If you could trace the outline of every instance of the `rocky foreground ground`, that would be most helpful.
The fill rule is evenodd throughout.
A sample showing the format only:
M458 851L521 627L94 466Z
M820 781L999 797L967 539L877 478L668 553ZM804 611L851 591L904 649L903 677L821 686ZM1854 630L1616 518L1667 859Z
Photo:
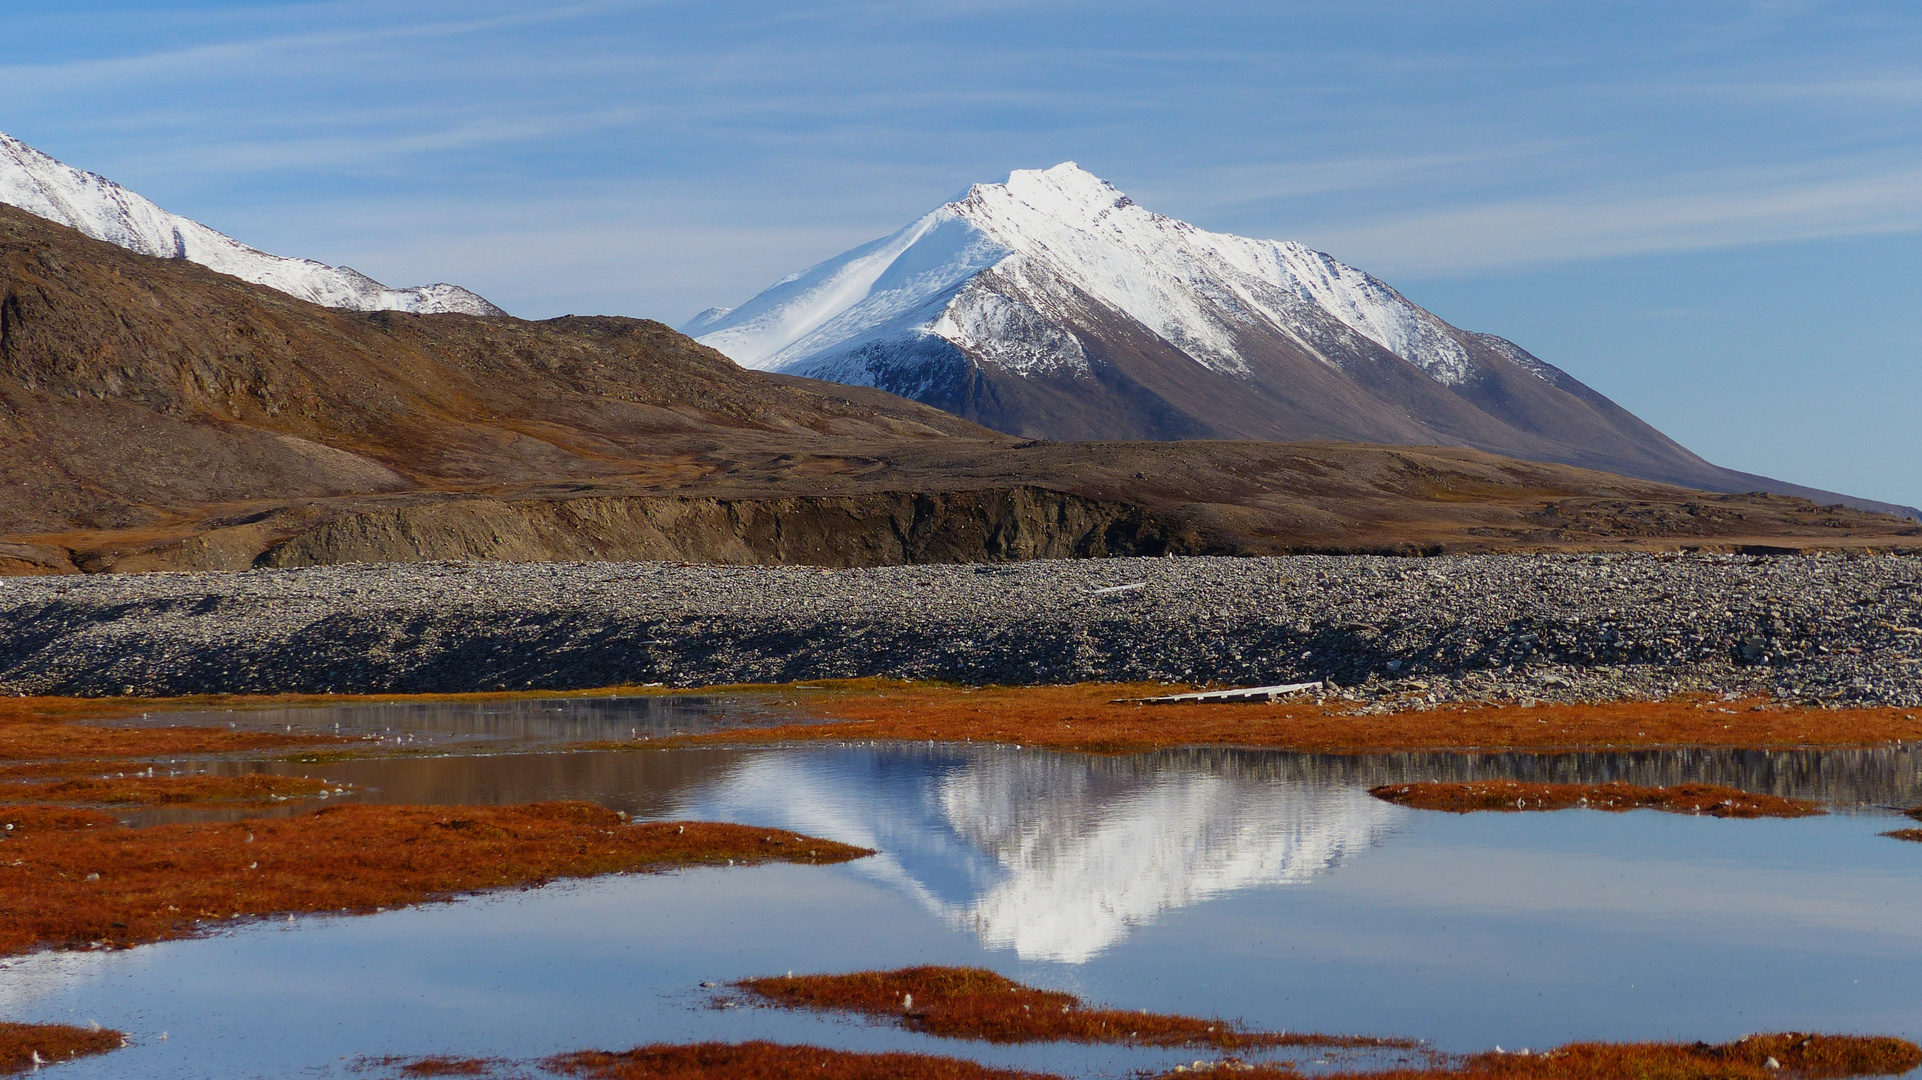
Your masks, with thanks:
M1117 559L856 569L614 563L453 563L115 577L0 578L0 687L12 694L195 694L199 692L430 692L659 683L676 686L876 675L1012 684L1114 680L1263 684L1327 679L1332 693L1377 698L1599 700L1696 692L1764 692L1785 700L1922 706L1922 557L1806 555L1462 555L1429 559L1306 556L1275 559Z
M0 579L0 688L13 694L176 694L202 692L434 692L658 683L674 686L874 676L1016 684L1128 679L1242 685L1328 680L1327 693L1374 699L1606 699L1691 692L1764 693L1799 702L1922 705L1922 557L1612 555L1521 556L1112 559L840 570L635 563L354 566L248 572Z

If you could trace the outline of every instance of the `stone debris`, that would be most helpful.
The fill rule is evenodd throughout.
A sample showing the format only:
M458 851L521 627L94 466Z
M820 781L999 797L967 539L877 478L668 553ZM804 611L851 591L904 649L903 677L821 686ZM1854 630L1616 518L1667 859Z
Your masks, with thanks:
M222 692L438 692L799 681L867 676L1023 685L1101 680L1244 687L1326 681L1316 696L1383 711L1467 700L1580 701L1703 693L1827 705L1922 705L1922 556L1618 555L1099 559L850 569L645 563L437 563L201 573L0 578L0 689L12 694L157 695ZM1145 587L1097 596L1095 591L1138 582Z

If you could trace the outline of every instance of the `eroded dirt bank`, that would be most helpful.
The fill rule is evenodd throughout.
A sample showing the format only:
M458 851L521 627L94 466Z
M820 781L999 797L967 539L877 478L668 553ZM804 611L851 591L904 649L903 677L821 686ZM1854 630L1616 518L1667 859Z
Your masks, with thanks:
M689 686L875 676L1023 686L1097 681L1248 685L1324 680L1349 699L1413 693L1435 702L1500 699L1587 700L1740 693L1799 703L1922 707L1922 557L1610 556L1295 557L1074 560L837 570L632 563L560 564L422 564L217 573L0 580L0 689L14 693L77 695L323 692L444 692L650 684Z

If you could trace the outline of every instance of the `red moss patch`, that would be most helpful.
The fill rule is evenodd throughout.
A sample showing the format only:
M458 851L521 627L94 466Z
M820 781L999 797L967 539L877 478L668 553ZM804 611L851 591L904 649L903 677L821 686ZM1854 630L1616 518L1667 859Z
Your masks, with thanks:
M113 815L97 810L55 806L20 805L16 806L0 806L0 840L20 840L46 832L117 826L119 821ZM21 849L0 846L0 854Z
M1922 842L1922 829L1911 828L1885 832L1880 835L1901 840L1915 842Z
M55 1024L28 1024L0 1022L0 1072L13 1074L36 1071L41 1064L56 1064L79 1057L107 1052L125 1045L123 1033L108 1029L94 1029Z
M1333 1080L1684 1080L1820 1080L1901 1074L1922 1065L1922 1049L1909 1041L1893 1038L1782 1033L1752 1036L1722 1045L1658 1043L1624 1044L1574 1043L1541 1054L1491 1053L1468 1056L1443 1066L1362 1073L1320 1074ZM1297 1078L1301 1074L1285 1066L1258 1066L1237 1074L1251 1078Z
M60 698L0 698L0 761L42 762L62 758L92 759L214 753L336 745L344 741L329 737L237 731L211 727L127 727L92 724L83 721L138 715L142 710L157 707L159 703L133 699L114 701ZM169 702L166 707L182 708L179 702Z
M367 1071L373 1068L391 1069L394 1075L402 1077L482 1077L491 1075L495 1067L507 1063L498 1059L472 1058L456 1058L445 1056L433 1056L413 1058L398 1056L387 1056L374 1059L364 1059L355 1067L355 1071Z
M586 1051L555 1056L542 1063L545 1068L558 1074L601 1080L700 1078L707 1080L1059 1080L1047 1074L991 1068L968 1061L919 1054L897 1053L860 1053L756 1041L737 1044L707 1043L688 1045L655 1044L622 1052Z
M1808 801L1754 793L1714 785L1690 783L1663 787L1647 787L1618 782L1595 784L1543 784L1500 780L1463 783L1413 783L1371 787L1370 794L1387 802L1418 809L1465 813L1482 811L1529 812L1582 808L1618 812L1640 809L1731 818L1791 818L1824 814L1821 806Z
M924 966L896 970L825 976L785 976L744 980L734 984L779 1007L854 1012L895 1021L903 1027L937 1036L1005 1043L1063 1041L1171 1046L1209 1046L1224 1050L1287 1046L1413 1046L1410 1042L1303 1034L1252 1033L1220 1020L1086 1007L1076 995L1027 987L986 969Z
M215 920L279 913L353 911L408 905L480 890L626 871L773 861L829 863L871 855L871 851L783 831L728 824L679 822L627 825L616 812L584 803L561 802L502 807L337 806L287 819L127 828L105 825L99 813L32 807L0 810L0 821L16 821L12 838L0 842L0 953L18 953L42 946L128 945L189 936Z
M1390 723L1378 715L1354 715L1354 704L1334 701L1318 707L1311 696L1273 703L1139 705L1117 700L1170 693L1178 689L1156 684L1081 684L1069 686L975 688L863 680L818 684L830 688L807 705L830 722L680 736L666 745L731 744L825 740L980 741L1099 752L1123 753L1182 746L1259 747L1343 753L1432 749L1581 749L1662 746L1860 746L1922 739L1922 714L1912 709L1805 709L1758 701L1723 702L1705 699L1522 707L1517 704L1441 705L1398 712Z
M232 802L311 797L330 786L323 781L311 778L253 774L235 777L204 775L169 777L126 776L77 778L53 782L0 785L0 803L31 802L55 802L118 805L167 805Z

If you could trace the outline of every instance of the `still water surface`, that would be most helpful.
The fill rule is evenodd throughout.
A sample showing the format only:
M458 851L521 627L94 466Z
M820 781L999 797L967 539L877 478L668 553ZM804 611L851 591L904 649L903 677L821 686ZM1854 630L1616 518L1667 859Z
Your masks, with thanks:
M377 761L230 766L323 774L355 785L355 799L454 803L585 797L647 816L725 819L786 827L881 849L880 856L837 867L774 866L612 877L373 916L247 925L213 938L110 953L29 956L0 968L0 1014L17 1020L96 1020L132 1034L134 1048L61 1068L64 1077L349 1076L357 1055L451 1053L517 1057L664 1040L769 1038L863 1049L908 1048L1083 1075L1117 1075L1212 1055L1079 1047L1003 1048L936 1040L860 1023L755 1009L714 1009L700 984L769 973L842 971L920 963L977 964L1119 1007L1224 1015L1266 1028L1418 1036L1451 1050L1550 1045L1575 1039L1727 1039L1755 1030L1808 1029L1922 1035L1922 847L1877 836L1899 821L1874 806L1922 803L1916 757L1905 751L1342 757L1189 750L1115 758L981 746L815 745L762 749L430 756ZM1642 812L1456 816L1408 810L1366 796L1374 783L1472 775L1714 782L1829 799L1844 812L1798 821L1728 821Z

